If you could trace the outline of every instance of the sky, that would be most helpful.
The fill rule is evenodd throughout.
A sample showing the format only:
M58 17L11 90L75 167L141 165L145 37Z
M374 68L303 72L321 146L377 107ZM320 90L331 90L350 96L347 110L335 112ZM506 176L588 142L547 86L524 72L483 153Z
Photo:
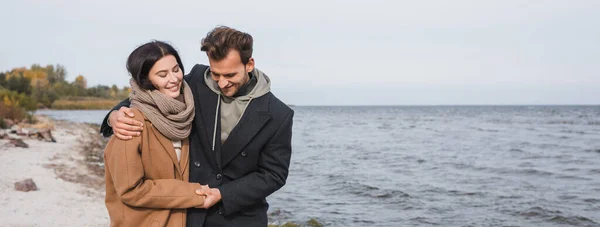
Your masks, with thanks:
M600 0L523 0L387 1L374 0L316 1L246 1L114 0L92 1L68 0L0 0L0 71L36 64L60 64L66 66L69 81L81 74L85 76L89 86L115 84L122 86L128 85L129 76L125 68L126 57L138 46L153 39L167 41L178 50L188 72L196 63L209 64L206 54L200 51L200 40L216 25L226 25L251 34L254 38L254 55L256 66L272 79L272 93L286 103L298 105L514 105L577 104L600 104Z

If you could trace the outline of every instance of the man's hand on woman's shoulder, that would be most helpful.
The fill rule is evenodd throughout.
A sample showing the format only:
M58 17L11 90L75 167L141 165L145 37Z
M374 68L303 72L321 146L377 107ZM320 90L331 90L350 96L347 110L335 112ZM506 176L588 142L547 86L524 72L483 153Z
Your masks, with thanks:
M134 115L133 111L127 107L122 107L117 111L111 111L108 122L112 128L115 136L122 140L131 140L135 136L139 136L141 131L143 130L143 122L138 121L133 119Z

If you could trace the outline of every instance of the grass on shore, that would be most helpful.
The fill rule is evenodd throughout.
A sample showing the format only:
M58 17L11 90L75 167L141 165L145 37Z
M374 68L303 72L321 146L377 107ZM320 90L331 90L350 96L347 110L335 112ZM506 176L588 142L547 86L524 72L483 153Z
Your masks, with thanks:
M111 109L116 105L122 100L107 99L93 98L85 97L73 99L64 99L56 100L52 105L52 109L63 110L90 110L107 109Z

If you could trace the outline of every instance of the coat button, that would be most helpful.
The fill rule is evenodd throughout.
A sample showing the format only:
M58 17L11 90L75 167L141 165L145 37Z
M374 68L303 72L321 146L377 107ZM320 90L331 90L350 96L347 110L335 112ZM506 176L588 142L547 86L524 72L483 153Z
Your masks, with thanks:
M247 157L247 152L243 151L241 154L242 157Z
M222 178L222 174L217 174L216 177L217 180L221 180Z
M221 210L219 208L218 213L220 215L224 215L225 213Z
M199 167L197 168L201 167L201 163L199 161L195 161L194 164L194 166Z

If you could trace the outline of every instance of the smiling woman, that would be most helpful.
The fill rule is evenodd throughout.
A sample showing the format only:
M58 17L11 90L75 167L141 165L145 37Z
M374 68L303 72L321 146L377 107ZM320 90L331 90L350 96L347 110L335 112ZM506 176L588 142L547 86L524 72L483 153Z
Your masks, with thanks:
M142 89L151 90L157 89L156 85L152 83L151 78L157 76L165 76L171 72L176 74L183 75L184 73L184 67L177 51L173 47L166 43L159 41L152 41L139 47L132 52L128 58L127 63L127 69L130 73L133 79ZM178 79L181 81L182 76Z
M201 207L205 202L205 196L196 194L196 190L202 188L200 184L188 182L189 144L188 139L191 129L191 123L194 117L194 104L191 89L183 79L183 69L180 58L176 50L165 42L153 41L136 48L130 55L127 62L127 68L132 77L130 83L132 90L130 96L132 111L135 115L134 119L144 123L141 135L130 140L122 140L115 136L110 139L104 152L106 184L106 204L112 226L173 226L182 227L186 226L186 208Z
M167 55L156 62L149 73L148 78L157 90L162 93L172 98L178 98L181 93L183 74L182 70L179 65L176 58L172 55Z

